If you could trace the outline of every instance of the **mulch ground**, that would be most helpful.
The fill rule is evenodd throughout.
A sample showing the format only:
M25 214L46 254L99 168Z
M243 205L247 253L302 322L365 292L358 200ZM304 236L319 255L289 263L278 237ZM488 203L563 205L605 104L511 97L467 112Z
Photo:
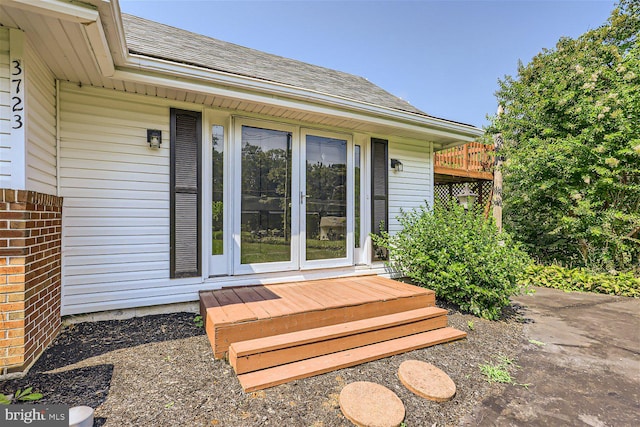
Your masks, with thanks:
M459 313L455 308L439 303L440 307L449 308L449 325L468 332L467 339L399 355L252 393L244 393L231 367L226 361L215 360L203 329L194 323L194 314L188 313L148 316L126 320L83 323L67 326L23 379L0 382L0 393L12 393L18 388L32 387L45 396L39 403L51 404L86 405L96 408L96 426L304 426L323 427L352 425L340 412L338 396L344 386L354 381L371 381L384 385L396 393L406 407L406 427L459 425L463 417L471 412L477 403L511 385L489 384L480 372L479 364L497 361L500 356L515 358L523 344L523 321L516 306L506 310L503 320L494 322ZM446 372L457 385L457 394L450 402L435 403L416 396L403 386L396 375L400 364L409 358L429 362ZM468 322L474 322L472 331Z

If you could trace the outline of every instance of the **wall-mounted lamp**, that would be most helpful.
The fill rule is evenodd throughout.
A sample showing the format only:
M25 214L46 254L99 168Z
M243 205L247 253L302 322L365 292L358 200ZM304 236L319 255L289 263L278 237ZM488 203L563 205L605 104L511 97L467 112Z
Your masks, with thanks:
M403 165L401 161L392 158L391 161L391 168L395 170L397 172L399 172L403 171Z
M150 147L156 149L160 147L162 140L162 135L161 130L153 129L147 129L147 143L148 141Z
M478 197L478 195L470 190L469 183L465 183L465 185L462 192L457 195L458 202L462 205L465 210L467 210L473 207Z

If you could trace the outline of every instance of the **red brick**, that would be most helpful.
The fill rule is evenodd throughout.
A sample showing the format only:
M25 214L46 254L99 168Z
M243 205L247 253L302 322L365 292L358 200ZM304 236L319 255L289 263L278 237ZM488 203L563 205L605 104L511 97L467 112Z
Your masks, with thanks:
M26 261L25 257L11 257L9 263L12 265L23 265L27 262Z
M24 292L20 293L12 293L6 294L7 298L7 302L10 303L24 301L25 297L25 296Z
M7 312L6 315L7 313L8 322L5 322L4 327L8 328L24 327L24 317L25 319L24 311L20 310L20 311ZM18 323L12 323L10 322L15 322L14 321Z
M25 288L24 283L20 283L14 284L3 284L2 281L4 279L6 283L6 276L0 276L0 294L18 292L24 292Z
M6 338L11 338L24 337L24 329L22 328L18 328L20 329L10 329L6 330Z
M0 366L8 366L22 364L24 360L24 356L22 355L18 355L20 356L16 356L6 357L0 358Z
M24 337L15 337L17 338L5 339L0 339L0 348L10 347L23 346L25 342Z
M14 265L10 266L3 266L1 272L2 270L2 274L17 274L24 273L25 271L25 266L23 265Z
M23 211L27 210L27 205L26 203L18 202L13 202L9 204L9 209L13 211Z
M0 304L0 310L8 313L9 311L9 315L13 314L11 313L10 312L15 311L19 311L24 310L25 306L24 302L16 302L12 303L6 303Z

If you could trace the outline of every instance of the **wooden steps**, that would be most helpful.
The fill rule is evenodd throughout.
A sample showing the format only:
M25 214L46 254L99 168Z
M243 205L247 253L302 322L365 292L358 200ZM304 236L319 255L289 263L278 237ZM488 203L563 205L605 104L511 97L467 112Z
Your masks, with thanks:
M285 284L231 288L200 292L200 312L205 322L205 328L216 358L224 358L227 354L231 343L318 327L331 325L431 306L435 306L435 293L430 290L375 276L359 277L310 281Z
M223 289L200 292L200 304L207 334L216 358L228 357L245 391L253 391L412 350L464 338L466 333L447 327L446 310L435 307L435 293L430 290L377 276L353 277Z
M442 343L464 338L467 333L448 327L394 339L339 352L261 370L238 375L239 380L245 392L250 392L274 386L298 379L305 378L339 369L353 366L374 360Z
M418 309L382 316L300 331L233 343L230 347L229 361L237 374L245 373L349 349L444 327L447 325L446 311L435 306Z

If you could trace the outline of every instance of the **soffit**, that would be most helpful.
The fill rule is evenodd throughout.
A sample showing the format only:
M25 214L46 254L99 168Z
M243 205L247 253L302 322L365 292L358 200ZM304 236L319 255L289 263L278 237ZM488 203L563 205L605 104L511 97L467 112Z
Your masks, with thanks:
M3 5L0 8L0 24L6 27L17 28L24 31L27 42L44 62L58 79L90 85L102 86L103 78L97 65L89 43L87 42L83 24L76 22L72 22Z

